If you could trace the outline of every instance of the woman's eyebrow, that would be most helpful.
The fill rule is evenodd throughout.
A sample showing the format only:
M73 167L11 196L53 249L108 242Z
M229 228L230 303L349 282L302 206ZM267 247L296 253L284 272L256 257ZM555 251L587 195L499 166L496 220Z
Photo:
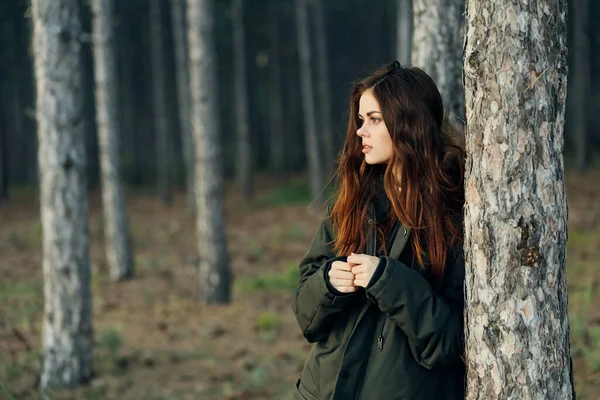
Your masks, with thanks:
M379 113L379 114L382 112L374 110L372 111L370 111L366 113L367 117L371 116L372 114ZM363 118L363 117L359 112L358 116L361 118Z

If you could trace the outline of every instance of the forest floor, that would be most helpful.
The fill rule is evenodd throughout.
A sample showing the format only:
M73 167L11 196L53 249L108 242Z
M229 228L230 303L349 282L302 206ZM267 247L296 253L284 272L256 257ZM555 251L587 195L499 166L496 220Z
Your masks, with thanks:
M109 282L104 250L100 196L96 193L91 195L90 214L94 340L94 378L89 385L72 390L39 394L35 389L39 368L42 309L41 227L36 194L26 190L15 191L9 201L0 205L0 399L288 399L310 346L302 337L291 310L291 293L298 277L297 264L307 248L319 222L320 212L309 205L307 189L300 179L280 186L272 178L258 178L255 200L245 203L234 190L228 187L225 206L231 264L235 281L232 305L207 307L199 301L195 221L186 213L184 194L178 194L170 207L163 206L152 193L129 192L129 209L135 249L136 271L134 280L117 283ZM576 387L579 399L600 399L600 222L600 173L599 169L583 177L568 172L566 181L569 210L568 276L571 337Z

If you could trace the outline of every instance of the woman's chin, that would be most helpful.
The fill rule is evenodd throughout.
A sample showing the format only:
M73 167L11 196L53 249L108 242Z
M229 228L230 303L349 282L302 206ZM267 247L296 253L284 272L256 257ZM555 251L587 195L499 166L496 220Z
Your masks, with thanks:
M387 162L388 161L380 158L372 157L370 157L368 153L365 157L365 162L370 165L382 164L386 164Z

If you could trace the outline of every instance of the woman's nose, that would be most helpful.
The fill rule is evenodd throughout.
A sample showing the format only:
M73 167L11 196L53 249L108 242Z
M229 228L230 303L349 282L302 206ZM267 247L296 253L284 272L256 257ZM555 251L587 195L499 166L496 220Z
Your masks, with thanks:
M364 124L363 126L359 127L356 132L359 137L367 136L367 132L364 129Z

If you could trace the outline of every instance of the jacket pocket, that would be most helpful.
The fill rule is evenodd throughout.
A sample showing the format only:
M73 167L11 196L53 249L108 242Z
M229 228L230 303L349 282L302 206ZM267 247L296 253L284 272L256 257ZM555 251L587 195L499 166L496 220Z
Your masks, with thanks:
M294 393L293 399L296 400L319 400L318 398L308 391L306 389L302 384L300 379L298 379L296 383L296 389Z

